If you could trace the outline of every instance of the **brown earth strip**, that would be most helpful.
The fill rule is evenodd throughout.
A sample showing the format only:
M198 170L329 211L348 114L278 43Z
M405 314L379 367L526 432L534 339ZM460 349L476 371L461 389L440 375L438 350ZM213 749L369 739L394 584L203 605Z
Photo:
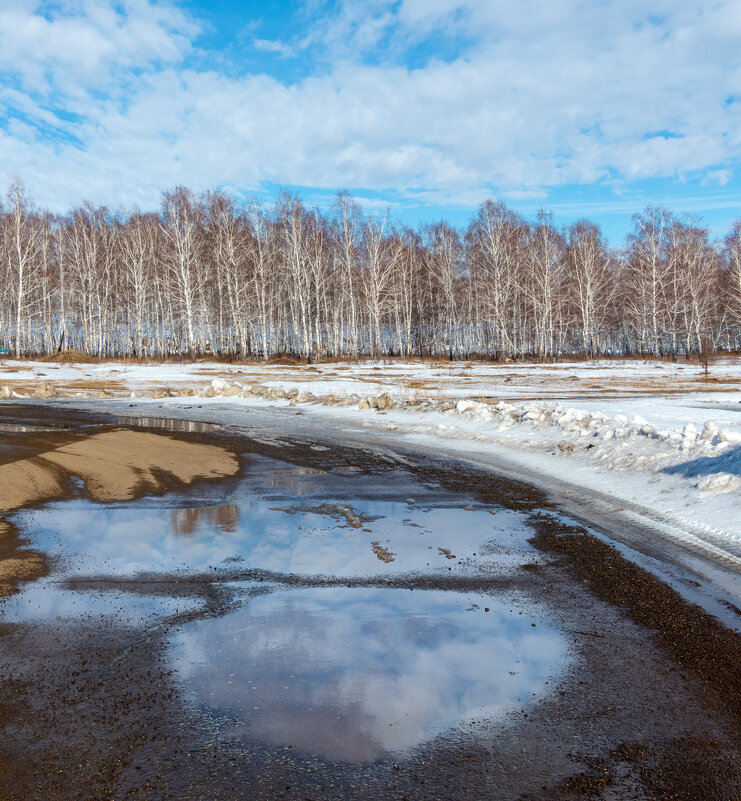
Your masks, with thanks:
M727 709L741 720L741 637L698 606L688 603L672 588L651 574L621 556L615 548L591 535L583 528L562 523L549 515L535 514L529 519L537 533L532 541L538 548L565 556L580 579L586 580L597 597L619 607L630 619L655 632L656 639L668 652L675 663L691 670L710 688L721 694Z

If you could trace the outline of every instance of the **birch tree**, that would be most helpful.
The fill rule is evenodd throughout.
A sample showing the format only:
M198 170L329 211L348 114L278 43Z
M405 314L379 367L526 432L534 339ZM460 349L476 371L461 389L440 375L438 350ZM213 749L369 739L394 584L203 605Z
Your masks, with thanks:
M308 210L298 196L283 194L274 204L242 203L220 191L196 197L184 186L165 193L158 214L125 209L116 215L85 202L61 218L34 207L19 179L11 180L5 209L0 208L0 339L16 356L58 350L67 345L97 356L197 355L209 341L222 356L268 358L285 350L309 360L326 355L470 356L503 359L572 357L607 352L688 355L709 348L741 347L741 220L735 224L723 242L714 242L701 223L652 207L637 215L622 251L610 250L597 226L583 219L560 231L545 212L530 222L501 203L483 202L464 231L444 223L402 229L387 216L365 216L350 195L338 194L329 219L318 209Z
M25 328L29 290L33 280L39 248L39 227L32 215L32 203L20 178L14 175L11 179L8 191L8 201L9 211L5 219L5 249L8 262L8 277L14 289L15 321L15 354L18 358L24 352L25 340Z
M605 242L597 225L587 220L580 220L569 227L566 259L567 269L567 295L575 328L578 333L579 347L585 355L591 357L604 350L604 337L608 332L611 316L615 276L611 268L611 258Z
M347 300L348 310L347 326L348 326L350 353L356 357L359 352L358 309L357 291L358 287L357 271L358 267L358 257L361 241L362 212L359 205L346 193L338 193L335 204L335 215L331 228L335 257L343 274L345 294Z
M197 308L205 277L203 270L203 214L191 191L184 187L177 187L173 191L164 193L162 204L162 220L160 227L166 243L166 248L162 256L167 272L168 280L183 319L188 353L193 354L196 348L196 330Z
M741 328L741 220L737 220L733 225L731 230L724 239L724 247L723 252L726 271L726 292L725 299L730 323L737 329ZM736 344L741 344L737 337Z

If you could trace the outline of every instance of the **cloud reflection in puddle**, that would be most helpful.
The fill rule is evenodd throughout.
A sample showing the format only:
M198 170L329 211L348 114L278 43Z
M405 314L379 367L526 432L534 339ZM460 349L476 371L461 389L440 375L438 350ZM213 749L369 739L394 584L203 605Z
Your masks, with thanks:
M412 507L400 502L359 500L352 503L353 513L374 519L360 531L329 515L305 511L288 514L274 502L254 496L238 500L225 504L193 508L165 506L167 499L141 502L136 505L99 505L83 499L54 503L41 509L15 514L14 521L36 548L65 560L61 570L67 575L96 574L132 576L138 572L199 571L231 567L237 561L243 566L290 573L350 576L404 572L412 570L437 571L460 570L459 562L496 546L496 569L501 572L538 557L526 540L532 535L524 513L500 510L495 516L484 510L467 510L456 506ZM378 560L378 546L395 554L392 563ZM445 556L452 547L455 559Z
M549 624L522 612L522 600L513 595L497 598L450 592L357 588L315 588L277 592L254 599L222 618L199 621L183 626L174 637L171 654L190 700L236 722L228 735L297 748L320 758L365 762L406 751L465 721L497 718L543 694L562 671L566 654L566 638Z

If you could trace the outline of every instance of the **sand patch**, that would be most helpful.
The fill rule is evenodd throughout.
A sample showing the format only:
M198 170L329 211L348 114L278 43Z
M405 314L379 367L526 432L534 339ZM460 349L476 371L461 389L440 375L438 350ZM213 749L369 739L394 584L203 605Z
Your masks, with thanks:
M163 491L166 487L165 478L169 477L186 486L199 479L209 479L235 475L239 470L239 462L235 455L217 446L186 442L163 435L125 430L104 432L40 455L39 459L62 469L65 473L81 478L93 500L104 502L126 500L142 493Z
M0 555L0 597L12 594L15 590L18 581L37 579L46 574L46 564L43 556L35 551L18 549L13 540L14 531L11 526L0 520L0 547L2 551Z
M14 591L16 582L37 579L46 572L45 560L41 554L30 551L19 551L16 556L0 560L0 596L10 594Z
M0 466L0 513L13 510L25 506L50 500L64 495L63 484L57 472L35 457L5 464Z
M135 494L164 491L166 476L186 485L198 480L236 475L240 466L235 455L217 446L186 442L163 435L122 429L99 433L82 440L64 445L31 458L0 465L0 513L66 496L65 488L70 475L81 478L92 498L98 501L115 501L131 499Z

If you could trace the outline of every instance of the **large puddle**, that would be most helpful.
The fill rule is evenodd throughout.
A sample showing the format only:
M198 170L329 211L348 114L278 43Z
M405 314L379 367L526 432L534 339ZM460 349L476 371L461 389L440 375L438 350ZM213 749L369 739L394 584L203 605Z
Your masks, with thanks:
M524 613L516 597L494 598L455 592L365 588L305 588L254 597L237 610L217 620L202 620L182 628L173 639L173 654L190 699L226 720L221 735L293 747L322 758L362 762L404 752L451 728L488 721L541 696L564 661L564 639L556 630Z
M140 574L182 577L189 574L212 577L232 598L221 612L180 624L168 634L170 659L177 672L185 701L205 713L223 739L293 748L317 758L363 762L403 753L453 729L499 719L548 692L565 669L567 638L550 622L545 606L513 591L492 594L403 588L405 575L439 577L514 575L522 564L540 559L526 540L532 535L524 513L484 506L395 472L372 476L350 469L325 474L254 456L245 478L210 488L123 504L100 505L80 498L17 514L12 519L32 545L52 556L52 574L0 604L5 621L26 624L112 619L128 626L144 626L199 607L200 599L135 592L110 591L70 589L66 580L84 577L135 579ZM395 587L301 586L301 577L394 579ZM277 573L275 583L240 581L239 574L249 568ZM290 587L279 579L291 575Z
M271 459L253 457L246 477L219 488L113 504L100 504L81 499L48 504L44 508L18 513L11 518L35 546L56 559L59 575L134 575L138 573L185 571L197 573L253 568L284 573L342 576L386 575L411 572L460 573L474 556L490 555L498 573L538 558L527 540L533 534L522 513L466 501L439 488L416 482L400 470L372 476L348 468L330 473L291 465Z

